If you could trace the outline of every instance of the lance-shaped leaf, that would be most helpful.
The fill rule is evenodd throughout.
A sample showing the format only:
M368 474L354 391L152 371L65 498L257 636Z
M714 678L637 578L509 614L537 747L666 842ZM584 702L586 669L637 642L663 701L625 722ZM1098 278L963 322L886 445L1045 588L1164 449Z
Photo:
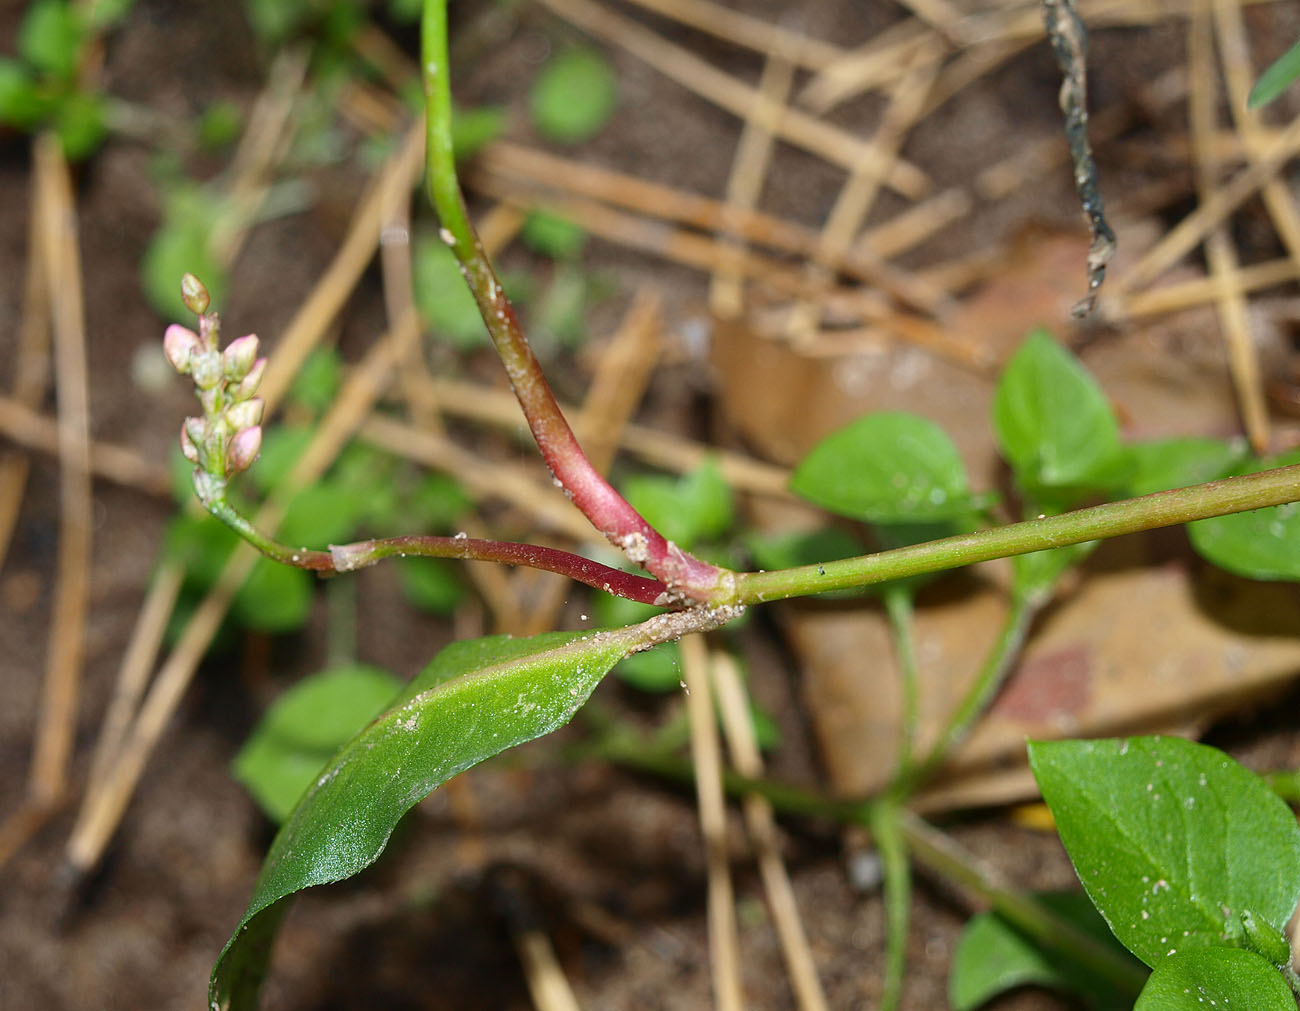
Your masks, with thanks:
M558 729L582 706L604 675L622 657L687 633L716 627L739 613L739 608L665 613L636 626L594 633L553 633L520 640L499 636L453 644L437 655L388 709L339 750L291 813L272 844L245 914L223 951L210 978L210 1008L253 1008L270 941L288 896L304 888L346 879L375 862L399 820L408 810L452 776L500 752Z

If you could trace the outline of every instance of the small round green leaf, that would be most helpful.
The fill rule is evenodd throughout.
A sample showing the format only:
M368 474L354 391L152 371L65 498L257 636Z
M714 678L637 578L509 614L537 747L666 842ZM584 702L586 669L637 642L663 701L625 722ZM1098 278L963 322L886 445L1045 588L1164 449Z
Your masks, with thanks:
M1279 973L1260 956L1252 951L1223 947L1184 951L1163 961L1156 968L1134 1006L1134 1011L1206 1011L1210 1009L1246 1009L1250 1011L1294 1011L1296 1005L1294 997Z
M314 578L306 572L265 558L259 558L246 581L237 593L232 603L231 615L246 627L270 633L285 633L301 627L309 616L314 596Z
M1134 470L1128 486L1128 495L1139 496L1215 480L1227 474L1245 458L1247 449L1244 439L1222 440L1206 438L1172 438L1135 444L1128 447Z
M530 111L534 125L542 136L556 143L573 144L589 138L601 129L612 115L617 99L617 81L612 68L601 52L587 48L575 48L560 53L548 62L534 83L530 96Z
M572 259L580 254L586 242L586 232L577 224L567 218L545 212L538 211L529 215L521 229L520 236L524 243L536 252L555 259Z
M1026 340L1007 365L998 382L993 404L993 422L999 445L1021 485L1028 489L1097 489L1115 486L1121 480L1126 460L1119 439L1117 420L1103 391L1078 360L1054 340L1046 330L1036 330Z
M305 678L276 699L233 761L232 771L272 820L282 822L337 749L382 711L402 687L400 680L388 671L366 665L352 664L323 671Z
M633 507L654 527L669 539L687 551L700 542L721 537L734 523L734 504L731 492L714 458L710 458L688 474L676 479L660 475L641 474L629 476L621 483L621 491Z
M1087 891L1119 940L1152 968L1181 952L1220 946L1242 936L1240 917L1244 910L1271 924L1286 924L1300 895L1300 829L1292 812L1262 781L1218 750L1176 737L1144 737L1114 740L1029 742L1030 767L1054 816L1062 840Z
M1188 533L1193 547L1206 560L1235 574L1258 580L1300 580L1300 504L1292 503L1194 522L1188 525ZM1247 474L1300 463L1300 450L1267 460L1256 461L1237 470L1236 474Z
M460 350L471 350L488 344L488 338L477 304L467 287L453 252L436 236L425 234L417 236L412 246L415 301L421 317L437 336L443 337Z
M417 607L435 614L448 615L453 613L465 597L465 588L459 577L457 567L444 559L430 558L407 558L398 560L398 570L403 593L408 600Z
M791 489L813 503L838 514L873 523L920 522L966 518L981 505L971 497L964 465L955 447L944 431L928 419L902 412L882 412L864 416L823 438L798 465L791 479Z
M69 78L76 67L78 52L85 35L83 20L78 10L65 0L37 0L28 7L19 28L17 44L19 54L28 64L42 72L61 79Z

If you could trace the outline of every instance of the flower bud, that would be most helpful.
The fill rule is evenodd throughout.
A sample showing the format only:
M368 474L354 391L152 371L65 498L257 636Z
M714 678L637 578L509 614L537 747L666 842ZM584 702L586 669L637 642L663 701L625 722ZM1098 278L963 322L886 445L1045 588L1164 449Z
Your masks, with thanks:
M258 338L254 335L246 335L231 342L222 354L222 367L225 378L230 382L241 382L247 375L256 361L258 349Z
M213 390L221 384L222 378L222 356L215 351L205 352L193 356L191 360L191 370L195 384L200 390L205 391Z
M210 296L208 291L201 281L191 273L185 273L182 278L181 285L182 301L190 311L200 316L207 312L210 305Z
M230 441L226 450L226 466L228 475L233 475L248 469L259 455L262 438L262 430L260 426L253 426L237 433Z
M188 439L191 446L198 452L199 448L206 444L209 434L209 427L205 419L196 417L187 417L183 424L183 440ZM181 446L184 450L184 440ZM192 462L199 463L197 459Z
M177 324L167 326L164 336L164 353L171 364L180 374L187 374L190 370L193 358L201 349L199 337L192 330Z
M231 398L237 401L249 399L257 392L265 372L267 362L267 358L260 358L255 361L245 377L229 391Z
M190 436L188 422L182 425L180 437L180 443L183 455L189 461L197 465L199 462L199 454L197 446ZM190 420L199 420L197 419L187 419Z
M226 410L226 420L231 429L237 432L259 425L262 419L264 403L261 398L254 398L236 403Z

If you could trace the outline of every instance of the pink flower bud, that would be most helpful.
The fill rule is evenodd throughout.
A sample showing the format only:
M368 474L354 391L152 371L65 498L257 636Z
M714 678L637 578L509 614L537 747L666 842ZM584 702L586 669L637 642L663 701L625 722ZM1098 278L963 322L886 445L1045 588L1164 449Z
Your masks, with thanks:
M212 351L206 351L195 354L191 360L191 371L196 386L203 391L215 390L222 382L222 359L219 353Z
M168 360L179 373L186 374L190 371L193 356L200 351L200 339L192 330L177 324L167 326L164 336L164 351Z
M248 469L256 459L260 451L262 436L261 426L253 426L237 433L228 445L226 452L226 464L228 474L233 475Z
M237 432L259 425L262 419L264 403L259 397L233 404L226 412L226 420L231 429Z
M267 363L267 358L260 358L255 361L245 377L234 387L229 392L233 400L246 400L252 397L257 391L264 375Z
M183 430L184 436L196 450L205 445L209 435L209 428L205 419L196 417L187 417L183 424ZM192 462L199 463L197 459Z
M208 291L201 281L191 273L184 273L181 282L182 301L190 311L200 316L207 312L210 305L210 296Z
M258 338L254 335L246 335L231 342L222 354L222 365L225 378L230 382L240 382L246 377L254 364L258 353Z
M183 424L180 436L180 443L183 455L189 461L195 464L199 464L199 455L197 447L190 435L188 424Z

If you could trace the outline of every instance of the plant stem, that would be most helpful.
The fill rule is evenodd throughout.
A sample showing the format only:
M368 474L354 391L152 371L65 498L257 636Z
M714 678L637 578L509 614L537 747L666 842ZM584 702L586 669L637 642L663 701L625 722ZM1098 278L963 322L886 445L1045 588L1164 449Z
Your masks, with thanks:
M905 795L918 789L942 764L955 748L966 736L992 700L1018 656L1034 617L1048 598L1046 594L1032 595L1015 593L998 638L970 689L951 715L931 750L923 761L899 778L898 789Z
M663 583L622 571L567 551L536 545L457 536L453 537L415 535L363 541L332 547L327 551L288 547L265 535L240 514L223 498L204 501L210 512L268 557L288 565L325 574L341 573L363 568L389 557L430 557L490 561L551 571L612 594L645 603L668 607L675 607L679 600Z
M883 600L893 636L899 669L902 694L899 753L897 764L899 781L906 779L912 766L914 741L919 711L919 686L915 650L914 621L914 596L910 587L902 584L886 587Z
M1006 888L955 840L904 808L894 808L900 841L917 864L983 898L1005 919L1042 944L1063 953L1125 991L1137 995L1146 980L1146 970L1136 962L1104 946L1028 894ZM832 798L799 787L763 779L749 779L727 770L723 778L725 792L735 799L752 793L765 798L781 813L824 818L871 828L879 801ZM694 781L691 761L649 745L639 734L619 729L608 732L598 740L577 750L581 756L602 758L613 763L686 785Z
M709 603L730 589L730 572L696 558L663 537L593 468L563 415L472 226L457 179L451 133L452 110L448 68L446 0L425 0L422 24L422 76L426 100L428 191L442 226L441 236L454 252L539 449L560 486L597 529L632 560L652 573L673 591L690 599Z
M734 591L711 598L713 603L752 603L856 587L1027 553L1292 502L1300 500L1300 465L1295 465L1134 498L873 554L770 572L734 573Z
M1056 914L1032 896L1003 887L968 853L953 839L910 812L904 810L899 813L900 828L914 858L934 872L987 900L998 914L1039 942L1065 954L1076 962L1129 993L1138 994L1145 982L1148 972L1135 961L1106 947L1096 939Z
M886 957L880 1011L895 1011L900 1001L906 966L907 938L911 906L912 882L907 844L901 831L900 818L901 807L892 798L872 806L870 814L870 826L883 868L883 897L886 921Z

